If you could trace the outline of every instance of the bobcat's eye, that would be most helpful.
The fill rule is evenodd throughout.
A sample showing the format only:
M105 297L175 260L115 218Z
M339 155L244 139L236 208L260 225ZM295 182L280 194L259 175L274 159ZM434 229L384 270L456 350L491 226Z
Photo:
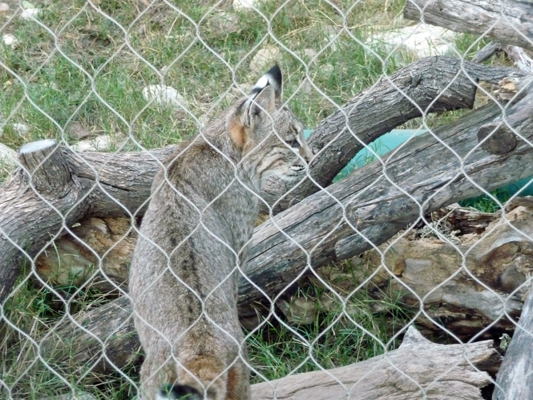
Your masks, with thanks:
M285 141L289 146L293 148L297 148L301 147L301 146L298 140L296 138L294 139Z

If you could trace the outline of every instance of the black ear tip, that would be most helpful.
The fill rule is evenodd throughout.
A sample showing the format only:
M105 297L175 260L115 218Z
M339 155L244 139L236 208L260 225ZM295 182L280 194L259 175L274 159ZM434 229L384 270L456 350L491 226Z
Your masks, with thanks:
M266 73L269 75L277 82L281 83L282 81L282 73L280 68L278 64L277 63Z

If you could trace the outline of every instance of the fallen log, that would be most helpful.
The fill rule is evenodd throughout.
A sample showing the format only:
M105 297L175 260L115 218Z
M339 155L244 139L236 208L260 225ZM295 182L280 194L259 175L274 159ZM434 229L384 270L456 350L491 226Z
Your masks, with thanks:
M36 156L49 157L45 164L27 165L25 156L20 160L24 168L16 173L13 179L0 193L0 252L2 256L0 272L0 305L10 292L25 262L31 264L35 256L54 240L69 232L71 226L84 217L103 217L142 216L149 195L151 182L160 164L175 147L132 153L89 153L77 154L48 140L30 148L29 153L37 146ZM364 144L370 142L389 130L426 112L437 112L472 107L478 80L495 83L508 76L523 76L514 69L478 65L447 57L431 57L410 65L383 79L370 90L359 95L321 123L308 141L316 154L308 174L320 185L326 186ZM63 187L48 187L47 179L42 179L42 185L31 188L32 174L47 174L43 167L57 164L64 167ZM286 199L278 203L278 209L287 208L295 199L300 200L320 188L308 179ZM286 189L284 185L271 183L265 187L264 199L275 202Z
M70 228L72 234L68 234L57 240L40 254L35 262L38 275L51 286L69 286L73 285L90 287L106 294L122 289L127 291L127 283L130 264L137 237L137 231L132 228L131 219L122 217L114 218L99 218L91 217L80 221Z
M498 400L528 399L533 397L533 381L530 373L533 354L533 340L532 336L533 328L533 292L531 289L531 263L527 281L523 286L516 288L517 293L522 292L526 298L519 322L517 320L515 331L506 353L504 360L498 372L492 399ZM517 199L516 203L524 206L533 208L533 199L529 198Z
M533 378L531 373L533 358L533 339L532 335L533 329L533 290L531 290L531 282L529 282L527 289L529 293L525 302L521 317L516 326L515 332L506 353L504 360L498 373L492 399L499 400L530 399L533 398Z
M435 344L427 340L411 325L405 335L402 345L396 350L388 351L386 355L379 356L351 365L334 369L293 375L273 381L252 385L252 398L256 400L284 399L301 400L324 400L349 398L355 400L392 399L398 400L429 399L445 399L482 400L480 388L489 385L492 381L486 370L489 365L499 366L501 357L492 346L492 341L463 344L445 345Z
M345 179L328 187L328 192L319 192L281 213L257 228L250 243L246 265L247 278L242 278L239 287L239 312L242 318L256 318L256 307L269 309L281 297L290 293L290 287L302 275L334 261L350 258L384 242L400 231L421 220L422 216L462 199L479 195L482 186L487 192L531 175L530 165L533 161L533 147L529 143L533 137L533 92L526 91L525 97L506 108L506 121L521 138L517 137L517 146L507 154L493 154L483 148L478 141L477 132L487 124L492 124L501 119L501 108L497 105L489 105L475 111L444 127L412 139L409 144L385 157L387 177L383 174L384 167L377 161L360 169ZM82 336L83 352L76 348L79 342L76 337L68 339L68 348L60 351L84 358L86 354L97 354L102 348L101 342L105 341L108 347L114 349L121 344L116 342L115 323L107 327L98 314L106 311L106 307L124 310L126 316L131 311L127 298L120 299L78 317L78 322L90 333L96 325L98 337ZM66 344L52 340L56 336L64 341L67 336L64 332L72 332L71 321L63 321L40 348L59 349ZM134 336L132 323L125 320L120 329ZM492 311L485 321L500 317L496 309ZM91 352L85 350L91 343L95 350Z
M484 231L478 234L455 235L451 224L447 228L444 223L445 219L438 220L423 230L426 237L415 239L402 237L365 254L363 265L380 266L367 271L367 277L372 276L371 284L381 289L380 293L394 293L401 297L401 302L414 310L425 309L416 322L433 332L450 332L465 342L474 337L483 337L490 334L484 331L487 326L512 332L520 314L527 289L524 285L533 269L533 244L530 239L533 235L533 209L519 206L489 224ZM381 254L385 254L383 265Z
M423 22L443 27L458 32L464 32L487 36L497 42L519 46L533 51L533 4L529 1L470 0L407 0L402 14L407 19Z

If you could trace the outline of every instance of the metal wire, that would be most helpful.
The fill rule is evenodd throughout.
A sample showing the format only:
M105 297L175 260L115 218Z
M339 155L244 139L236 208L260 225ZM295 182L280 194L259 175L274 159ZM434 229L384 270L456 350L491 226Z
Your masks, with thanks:
M202 117L198 105L200 97L207 96L209 105L202 110L210 117L221 110L234 95L246 95L248 86L261 75L259 71L248 71L248 66L260 50L274 46L283 52L276 57L292 58L286 65L300 65L299 72L284 71L289 78L285 103L301 112L307 107L304 97L320 97L327 112L340 111L348 122L349 114L340 105L356 93L333 95L323 85L326 80L317 78L316 69L325 68L324 60L342 51L347 42L360 47L364 58L382 66L379 81L387 81L396 90L408 98L408 94L391 79L391 65L398 67L408 63L397 59L405 50L400 43L386 49L364 40L358 29L350 24L354 15L365 7L386 8L395 7L387 1L385 5L372 0L356 1L352 3L326 0L312 6L303 1L290 1L236 2L233 6L226 1L212 2L199 2L198 7L191 7L184 2L138 0L127 5L120 1L88 0L59 5L47 2L7 2L10 8L3 17L0 34L3 38L2 56L0 60L0 74L3 78L4 91L14 97L19 96L17 101L2 96L3 105L0 110L0 132L15 151L20 144L41 138L53 138L64 146L74 145L68 127L82 116L88 119L91 107L115 119L115 127L121 127L124 138L112 151L120 152L133 150L145 152L160 167L164 168L161 158L151 150L164 139L154 137L160 132L169 133L155 124L150 127L145 116L155 110L175 119L174 127L178 129L179 119L188 120L192 127L198 129L204 126L208 117ZM418 222L423 222L440 241L448 243L460 256L461 262L456 271L424 295L418 294L393 272L394 266L387 262L388 256L402 240L412 234L412 228L403 230L383 245L365 237L363 231L353 220L347 207L357 199L339 199L329 185L324 185L308 172L307 176L339 211L338 222L327 236L317 237L312 247L306 246L284 231L279 219L274 219L275 209L295 188L268 209L271 223L295 249L305 255L307 266L287 284L286 289L274 296L269 305L269 316L263 316L265 321L269 318L292 335L295 341L307 348L308 357L287 375L298 373L306 362L311 361L317 369L326 372L345 389L347 398L353 388L344 385L317 357L316 350L328 332L333 332L334 326L341 323L361 332L380 346L379 351L387 356L393 345L417 318L425 318L459 344L462 339L433 316L424 305L428 298L442 289L460 275L468 277L475 285L494 294L502 303L500 318L505 318L514 323L507 310L507 303L518 289L506 296L493 290L467 267L467 259L479 244L496 229L496 225L482 234L478 240L466 251L439 230L438 225L428 220L427 209L432 199L451 185L450 181L429 198L421 199L401 187L389 173L389 161L361 140L347 124L331 142L316 152L316 159L345 132L350 132L355 142L362 143L381 166L381 178L397 190L398 195L406 195L419 210ZM14 163L27 175L30 188L50 212L60 215L62 222L60 229L50 229L48 240L40 251L34 252L11 238L5 228L0 228L2 240L9 241L23 255L26 266L24 274L20 277L0 308L0 329L13 336L9 340L5 338L1 346L20 346L22 352L17 360L5 358L9 349L4 348L0 378L0 399L42 398L41 388L33 384L35 371L40 368L48 371L61 389L70 388L70 395L79 396L80 386L90 374L92 368L105 362L108 374L112 374L135 391L138 386L138 373L116 364L116 359L106 350L109 338L102 339L80 322L80 315L73 311L76 299L83 296L88 289L87 284L66 288L54 285L39 273L37 259L47 252L53 252L60 238L68 233L96 262L94 270L84 281L89 282L100 276L114 288L115 296L127 296L126 290L104 268L105 259L126 238L139 231L135 223L137 215L112 194L107 183L103 185L99 176L109 167L111 159L97 166L80 157L76 160L90 170L95 177L95 184L65 213L35 188L32 173L13 153L5 153L1 167ZM372 284L376 271L353 285L348 295L338 292L332 283L313 268L313 258L336 230L347 225L354 234L359 234L381 259L375 270L385 271L390 280L394 280L420 304L419 310L409 317L404 328L396 330L387 342L355 318L349 311L349 299ZM142 103L138 101L142 91L142 86L128 98L114 98L106 87L116 84L112 69L116 63L123 63L125 59L131 59L133 80L160 87L182 85L175 74L167 73L179 64L185 74L196 69L219 68L232 79L225 83L211 82L205 85L207 90L217 89L216 93L204 93L198 81L191 81L190 87L182 86L181 98L171 113L156 104L159 100L153 96ZM133 221L131 227L102 254L78 237L71 220L77 206L90 200L96 191L106 195ZM303 276L309 277L317 284L327 289L327 293L341 306L337 314L316 338L309 339L301 328L280 315L278 306L301 281ZM91 363L78 370L79 374L72 376L52 365L40 347L45 341L54 336L54 329L69 320L75 327L100 344L101 350L92 357ZM313 34L312 27L301 26L283 36L278 35L280 19L291 18L285 12L297 3L302 11L314 16L312 7L317 7L316 12L323 19L331 18L319 7L326 6L338 20L332 22L324 42L317 44L310 57L295 49L301 37L299 30ZM420 124L461 166L457 178L462 176L504 210L505 204L473 179L465 167L465 159L471 156L482 143L474 147L466 156L462 156L436 134L428 110L437 102L437 98L426 108L409 99L417 106L422 117ZM158 63L148 40L142 35L148 28L144 26L155 15L164 15L159 30L168 34L160 40L168 41L170 49L173 41L181 40L185 43L167 66ZM212 40L206 33L216 17L230 20L230 26L240 22L233 17L239 13L261 17L262 35L230 29L223 39ZM74 67L83 83L80 93L74 93L75 88L62 81L43 81L43 76L51 77L62 73L58 68L70 69ZM71 103L72 114L59 116L62 107L50 106L50 100L43 94L55 85L58 97L71 96L77 99ZM102 56L97 54L97 45L85 44L86 54L76 54L76 49L70 47L83 33L96 43L100 40L115 50ZM489 102L500 105L503 124L526 144L533 145L506 118L508 105L503 105L485 88L479 87ZM13 310L28 299L28 307L41 307L42 321L37 316L31 324ZM453 55L464 60L476 48L480 47L486 38L480 37L473 40L466 51L460 51L450 43ZM231 54L231 41L243 40L236 36L249 34L251 39L247 51ZM36 298L28 297L28 286L37 287L48 295L39 298L54 302L53 308L45 302L36 306ZM248 365L258 380L269 381L262 366L252 361ZM421 399L426 397L426 389L391 362L394 368L419 388ZM531 240L530 236L514 226L502 211L501 222L507 224L521 236ZM117 110L117 104L130 100L134 103L126 116ZM216 64L213 68L208 62L202 65L195 65L197 53ZM236 269L248 283L255 285L244 271L246 265L236 265ZM345 69L353 61L346 59L346 65L334 71L342 74L341 79L348 79ZM114 331L119 332L127 328L129 321L117 321ZM105 57L94 65L88 61L82 65L79 60L85 58ZM390 154L397 154L412 143L409 139ZM496 323L496 319L476 334L478 338ZM153 132L148 136L139 134L139 126L144 131ZM120 15L117 10L129 10L129 16ZM182 139L168 138L168 144L174 144ZM55 389L50 387L50 395L62 395ZM28 42L37 38L49 45ZM26 60L32 53L35 57L31 65ZM257 328L245 337L251 341ZM352 107L357 107L364 103L366 96ZM461 72L469 77L468 69L462 67ZM203 15L188 15L201 9ZM448 83L446 89L451 88L457 78ZM424 29L422 20L415 29ZM97 127L111 135L108 128ZM192 204L200 215L203 210ZM368 67L362 64L356 66L362 70ZM29 362L26 357L29 353L34 356ZM18 389L21 385L27 387L21 393ZM85 310L93 309L97 306L85 306ZM518 194L513 194L508 201L515 199ZM22 32L27 32L27 37L19 36ZM28 236L34 227L28 226ZM44 165L51 155L39 164ZM174 27L188 26L188 30ZM374 183L365 190L373 190ZM504 17L503 13L493 27ZM66 92L62 92L61 86L66 86ZM367 374L378 372L370 369ZM256 288L268 297L260 287ZM277 389L273 386L273 396Z

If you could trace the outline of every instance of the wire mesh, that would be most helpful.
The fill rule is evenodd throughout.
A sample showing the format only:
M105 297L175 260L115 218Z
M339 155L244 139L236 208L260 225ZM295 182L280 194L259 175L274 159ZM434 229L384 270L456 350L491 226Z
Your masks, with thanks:
M401 18L406 1L273 1L82 0L78 1L0 1L0 72L2 87L0 110L2 197L0 232L3 249L0 327L1 354L0 393L1 399L66 398L137 398L143 353L135 334L127 285L129 264L148 202L152 178L176 146L203 129L223 110L241 98L274 63L280 64L284 78L284 102L303 124L314 157L298 186L284 190L280 181L272 180L263 193L262 218L247 246L247 257L235 267L241 276L239 306L253 384L287 378L303 372L322 371L341 388L344 398L356 398L363 381L380 372L380 363L354 382L338 377L335 368L383 355L392 369L402 375L414 398L430 398L432 388L459 367L456 363L429 382L421 382L394 361L393 355L412 324L435 342L466 345L489 337L505 343L514 329L530 285L530 233L527 200L520 199L531 185L526 163L509 159L512 170L497 162L512 149L532 146L516 107L523 86L516 84L525 74L497 68L480 70L467 63L490 44L489 32L503 23L513 25L505 11L511 2L496 2L503 10L484 34L460 34L425 24L424 8L419 22ZM487 82L494 84L511 74L512 101L502 101ZM511 139L507 153L502 139L490 147L502 126ZM490 131L478 141L472 136L483 123ZM281 397L278 384L270 384L271 398ZM493 64L511 65L502 55ZM522 52L522 67L527 69L528 55ZM509 184L526 177L515 190ZM478 93L467 99L468 86ZM416 156L429 153L434 160ZM476 361L466 360L477 371ZM476 111L456 110L472 106Z

